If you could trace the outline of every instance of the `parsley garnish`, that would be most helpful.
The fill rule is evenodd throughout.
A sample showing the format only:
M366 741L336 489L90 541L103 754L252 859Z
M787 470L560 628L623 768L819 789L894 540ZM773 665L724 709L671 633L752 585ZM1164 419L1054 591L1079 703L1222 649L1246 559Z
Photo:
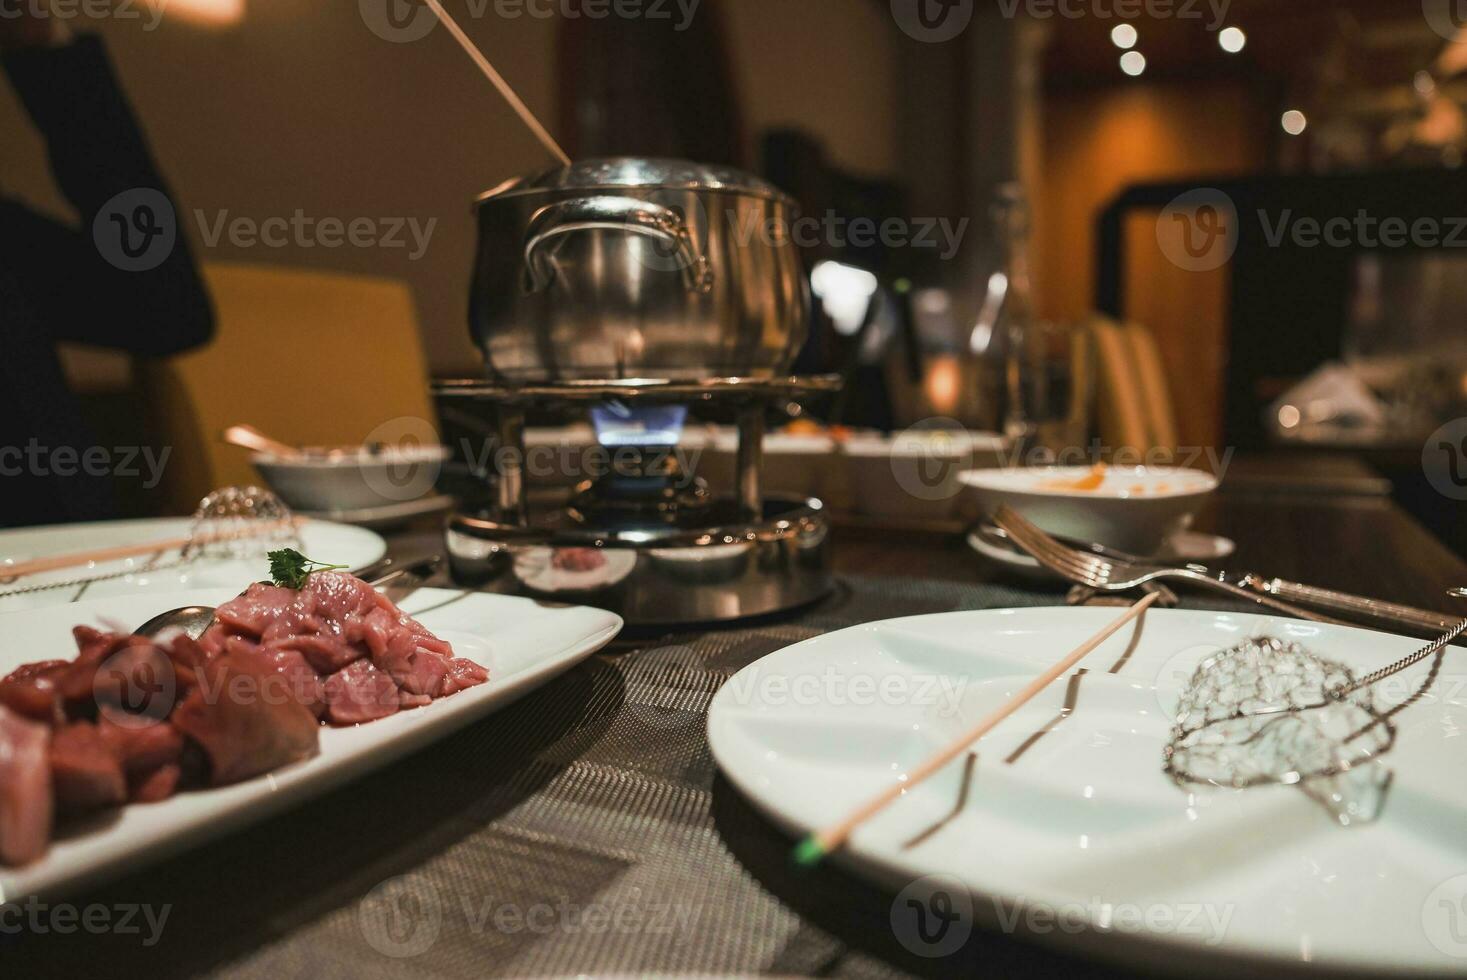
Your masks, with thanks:
M315 572L345 569L346 565L328 565L308 558L292 548L268 552L271 576L275 585L299 590L304 587L309 576Z

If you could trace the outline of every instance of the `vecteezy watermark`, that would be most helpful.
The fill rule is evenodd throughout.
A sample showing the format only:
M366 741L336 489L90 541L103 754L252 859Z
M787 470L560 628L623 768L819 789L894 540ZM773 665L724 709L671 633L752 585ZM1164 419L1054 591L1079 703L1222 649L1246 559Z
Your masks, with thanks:
M1450 957L1467 960L1467 874L1459 874L1441 882L1426 896L1421 909L1421 921L1423 930L1430 943L1440 952Z
M339 249L343 248L403 250L411 262L425 256L438 223L436 216L425 220L408 216L311 216L298 207L289 215L248 216L232 214L227 208L209 212L195 208L193 215L202 244L211 250L226 244L238 249ZM156 188L133 188L115 195L100 208L91 224L94 243L104 259L117 268L131 272L150 271L164 262L173 253L179 232L177 215L169 198Z
M438 890L430 883L407 876L382 881L359 902L357 911L358 927L365 940L378 952L393 958L408 958L420 955L435 945L441 931L444 915L444 907Z
M1073 20L1088 18L1103 21L1140 19L1163 20L1204 21L1204 29L1216 32L1227 24L1231 0L997 0L1005 17L1013 17L1021 12L1032 18L1042 20L1058 17Z
M337 249L346 247L365 249L407 250L407 259L415 262L426 253L438 221L435 216L424 222L415 217L312 217L298 207L290 216L277 215L260 218L230 214L227 209L216 211L212 216L197 208L194 213L202 241L207 248L216 248L223 242L240 249L255 248Z
M891 906L890 923L894 936L903 947L916 956L934 958L949 956L961 949L970 938L974 925L974 912L972 896L960 880L950 875L932 875L920 878L907 885L896 897Z
M1467 25L1467 3L1462 0L1423 0L1423 13L1430 27L1438 34L1446 40L1459 43L1467 43L1467 33L1463 33Z
M1221 480L1236 453L1236 447L1227 447L1221 451L1212 446L1145 447L1112 446L1094 438L1088 444L1056 448L1044 446L1016 447L1003 455L1003 465L1010 468L1049 466L1067 467L1076 466L1091 466L1103 461L1114 468L1171 467L1183 469L1203 468Z
M613 899L582 903L561 895L530 902L502 901L495 897L466 892L446 892L429 882L405 875L382 882L368 893L358 905L358 926L366 942L381 954L402 959L418 956L430 950L446 927L461 929L476 937L491 935L570 936L634 935L674 937L678 942L691 940L702 908L692 905Z
M1004 18L1014 19L1020 16L1042 21L1057 18L1072 20L1091 19L1100 21L1148 19L1155 20L1202 20L1207 31L1218 31L1227 24L1232 0L997 0L998 13ZM916 40L931 43L948 42L960 34L970 25L975 9L975 0L890 0L892 16L903 31Z
M1231 260L1237 249L1239 230L1237 209L1230 196L1220 190L1212 188L1199 188L1180 195L1161 212L1157 224L1157 240L1162 252L1168 260L1183 270L1201 272L1219 269Z
M759 208L728 209L721 216L721 225L732 242L744 250L755 244L774 249L791 244L805 250L829 249L933 250L943 262L956 257L972 219L934 216L847 217L830 208L822 214L793 217ZM708 254L708 239L712 225L701 200L685 192L656 191L640 207L630 208L623 221L628 232L643 238L646 244L633 253L643 266L658 271L684 270Z
M1086 932L1181 936L1213 947L1223 942L1237 907L1230 903L1188 902L1116 902L1093 897L1085 901L1054 903L1020 896L1013 901L991 898L991 919L1002 933L1040 936L1058 933L1074 935ZM904 888L893 901L890 916L892 930L898 941L912 954L932 959L952 955L963 947L973 932L977 902L957 877L943 874L921 877Z
M1085 901L1054 903L1027 900L1021 896L1016 902L1006 904L994 900L994 911L1000 930L1009 934L1021 932L1032 935L1064 934L1071 935L1087 932L1180 936L1198 941L1207 946L1217 946L1223 942L1236 909L1232 903L1184 902L1115 902L1093 897Z
M954 219L936 216L910 217L893 216L880 219L865 217L847 218L830 209L820 216L802 216L786 222L776 218L766 218L757 211L749 210L741 214L729 213L735 240L741 247L755 243L776 246L791 242L804 250L826 245L835 249L853 248L918 249L936 250L938 259L951 260L958 252L970 222L968 217Z
M724 689L735 704L777 707L869 707L877 704L889 707L911 706L934 709L935 717L951 717L958 713L969 680L966 676L936 673L867 673L827 665L822 672L792 673L763 669L757 664L729 681Z
M160 941L172 908L172 904L154 905L145 903L89 904L80 906L66 903L50 904L41 902L35 895L22 900L0 904L0 935L14 936L25 934L39 935L106 934L140 937L141 946L152 948Z
M103 204L94 217L92 228L93 239L102 257L116 268L131 272L147 271L157 267L171 255L177 238L177 220L171 200L159 189L140 187L122 191Z
M888 449L891 471L898 486L913 499L930 501L951 500L961 489L958 474L975 466L975 444L963 424L949 418L938 417L920 421L896 436Z
M359 13L364 23L372 33L384 40L396 43L410 43L426 37L436 25L437 19L432 10L418 0L358 0Z
M56 476L66 478L79 476L131 478L143 477L142 488L151 490L159 484L173 449L167 446L157 450L150 446L112 447L93 446L80 449L72 446L44 446L33 436L24 446L0 446L0 477L13 477L25 475L40 477Z
M996 0L1004 17L1013 18L1021 13L1033 19L1045 20L1057 17L1070 20L1091 19L1102 21L1140 19L1205 21L1204 29L1216 32L1226 25L1232 0Z
M445 456L438 431L428 420L415 416L402 416L384 422L374 427L363 442L369 453L378 457L381 465L373 465L370 458L364 462L361 471L364 483L384 500L406 502L420 499L429 493L437 483Z
M143 21L142 30L150 32L156 29L164 16L167 0L0 0L0 21L28 17L38 20L49 19L68 23L79 20L98 21L104 20Z
M975 0L890 0L892 15L899 27L914 40L930 43L941 43L954 39L965 30L973 19Z
M473 21L490 17L510 21L522 19L605 20L609 18L665 22L678 32L689 30L702 0L467 0L464 10L449 10L456 15L466 14ZM359 12L366 26L381 39L397 43L407 43L421 39L431 32L437 21L432 10L418 0L359 0Z
M1292 247L1298 249L1331 248L1344 249L1467 248L1467 217L1445 216L1379 216L1361 208L1350 214L1321 215L1299 214L1290 208L1274 212L1260 208L1248 221L1258 221L1258 239L1268 248ZM1237 250L1243 225L1234 201L1227 193L1215 188L1196 188L1177 197L1159 214L1156 230L1158 245L1167 259L1182 270L1198 272L1217 270L1229 262Z
M631 478L653 473L669 474L672 488L682 490L692 486L703 450L671 446L654 447L608 446L597 443L586 445L539 444L528 446L522 454L516 448L485 443L475 446L466 438L459 446L471 470L479 475L501 474L514 467L533 480L556 483L577 482L582 479L596 479L613 474Z
M1429 437L1423 447L1422 458L1423 470L1431 486L1444 496L1454 500L1467 500L1467 418L1460 418L1442 425Z
M1348 249L1409 248L1467 248L1467 217L1419 217L1411 220L1396 216L1378 217L1361 208L1352 215L1339 215L1323 218L1312 216L1297 216L1288 208L1275 215L1259 210L1258 215L1268 247L1277 248L1286 243L1304 249L1323 247Z
M117 727L135 731L146 729L167 720L178 700L178 676L171 658L162 650L150 643L135 641L123 645L99 664L92 681L93 696L101 716ZM284 682L284 675L270 675ZM210 693L206 682L205 693Z

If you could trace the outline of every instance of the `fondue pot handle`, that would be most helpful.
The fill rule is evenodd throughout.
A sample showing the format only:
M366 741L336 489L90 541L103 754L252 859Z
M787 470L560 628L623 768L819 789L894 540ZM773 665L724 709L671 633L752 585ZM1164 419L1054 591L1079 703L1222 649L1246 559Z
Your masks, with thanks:
M707 292L713 285L713 275L708 259L701 254L683 218L673 209L649 201L619 196L596 196L553 202L534 213L526 229L524 249L527 292L546 290L553 279L553 267L545 246L552 241L568 234L591 230L620 231L654 238L675 249L677 264L689 292Z

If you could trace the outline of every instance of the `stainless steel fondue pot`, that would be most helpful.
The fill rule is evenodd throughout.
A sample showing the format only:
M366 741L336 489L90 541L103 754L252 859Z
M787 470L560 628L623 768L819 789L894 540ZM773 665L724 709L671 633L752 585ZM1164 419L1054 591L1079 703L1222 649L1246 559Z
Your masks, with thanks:
M511 384L633 379L689 381L711 378L769 378L786 373L807 335L809 308L808 282L790 233L794 201L763 180L741 171L675 160L610 158L585 160L529 178L516 178L482 195L476 203L479 235L470 311L471 332L486 359L490 377Z

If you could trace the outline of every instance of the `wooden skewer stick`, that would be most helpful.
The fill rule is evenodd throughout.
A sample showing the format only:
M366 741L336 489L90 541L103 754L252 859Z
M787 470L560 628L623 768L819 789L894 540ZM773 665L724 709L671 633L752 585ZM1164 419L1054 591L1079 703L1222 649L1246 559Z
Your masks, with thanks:
M9 579L59 569L136 557L183 548L190 544L207 544L253 537L274 530L283 529L296 521L262 521L259 526L243 531L239 530L168 539L71 553L19 562L9 566L0 564L0 578Z
M1033 698L1130 621L1138 616L1160 598L1160 593L1150 593L1067 656L1037 678L998 709L988 715L946 747L916 767L905 781L885 789L839 822L808 836L795 847L794 860L801 865L812 865L844 844L856 828L904 794L931 776L967 750L969 746L983 736Z
M282 459L297 459L304 455L300 449L281 442L266 435L251 425L235 425L227 428L221 433L221 439L227 443L258 452L264 452Z
M572 164L570 158L483 54L473 43L438 0L423 0L450 33L546 149L565 166Z

